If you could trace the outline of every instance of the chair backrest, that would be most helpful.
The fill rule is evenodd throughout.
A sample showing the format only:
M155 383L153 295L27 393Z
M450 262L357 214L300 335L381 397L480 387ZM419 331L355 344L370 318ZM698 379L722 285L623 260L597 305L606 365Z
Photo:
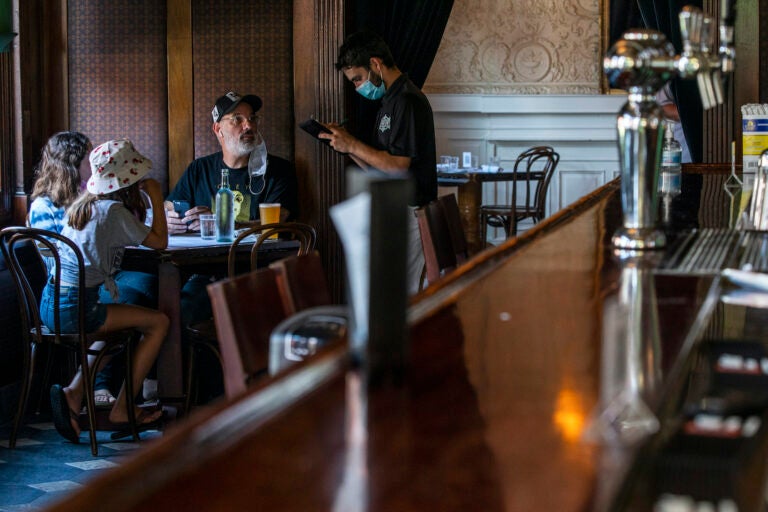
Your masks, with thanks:
M321 306L330 305L332 300L319 253L313 250L310 254L290 256L272 263L269 267L275 271L279 290L283 301L284 308L287 314L291 315L306 309Z
M450 194L442 197L416 210L417 218L422 241L422 246L424 253L427 280L432 283L467 259L467 245L455 196Z
M270 335L273 329L287 317L277 282L275 269L265 268L212 283L207 288L211 301L221 354L226 397L233 397L243 393L254 378L266 373L268 365Z
M19 298L21 318L25 336L29 334L33 328L38 338L44 330L39 309L40 296L48 275L48 269L39 251L45 251L47 257L51 257L54 277L54 333L56 343L62 343L61 334L79 334L80 347L85 349L87 345L85 323L84 292L78 295L78 333L62 333L61 328L59 300L59 291L61 284L61 260L59 251L62 245L72 252L76 259L78 268L78 285L81 291L85 288L84 259L78 247L69 239L55 232L27 227L8 227L0 231L0 247L14 280Z
M277 223L255 226L242 231L234 240L230 249L228 259L228 275L230 278L235 277L238 246L244 239L252 235L258 235L256 241L251 248L250 257L250 270L253 271L257 269L257 264L258 250L271 235L284 233L289 234L291 237L299 242L299 248L296 255L304 255L309 253L314 250L317 238L316 231L313 227L307 224L295 222L288 223Z
M523 174L525 179L523 181L525 188L525 205L517 205L517 180L513 181L513 198L518 219L522 217L534 217L537 221L543 219L546 214L546 200L548 188L560 157L551 146L534 146L521 153L516 160L514 167L515 172Z
M446 221L457 264L461 264L468 259L468 246L462 221L461 215L455 194L446 194L437 199Z

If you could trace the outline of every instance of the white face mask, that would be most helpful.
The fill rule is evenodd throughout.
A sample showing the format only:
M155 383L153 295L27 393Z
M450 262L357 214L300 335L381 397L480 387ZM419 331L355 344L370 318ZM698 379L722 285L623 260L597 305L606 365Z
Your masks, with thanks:
M249 175L252 177L262 176L266 173L267 159L267 148L263 137L259 132L258 137L261 142L256 145L251 151L249 156L248 169Z

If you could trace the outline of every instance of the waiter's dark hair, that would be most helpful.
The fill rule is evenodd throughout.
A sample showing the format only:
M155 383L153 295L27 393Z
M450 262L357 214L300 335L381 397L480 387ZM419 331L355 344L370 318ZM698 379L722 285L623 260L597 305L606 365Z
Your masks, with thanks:
M335 64L337 71L349 67L362 66L368 68L370 65L370 58L375 57L380 58L385 66L390 67L394 67L395 63L391 52L386 42L377 34L368 30L363 30L352 34L347 37L339 50L338 59Z

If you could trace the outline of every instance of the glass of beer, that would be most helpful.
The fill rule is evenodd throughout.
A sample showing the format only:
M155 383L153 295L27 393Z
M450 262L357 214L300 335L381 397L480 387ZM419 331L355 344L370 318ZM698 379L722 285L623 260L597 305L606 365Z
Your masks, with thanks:
M260 203L259 207L260 213L260 222L262 226L267 224L280 223L280 213L281 207L280 203ZM276 239L278 236L277 232L269 237L271 239Z

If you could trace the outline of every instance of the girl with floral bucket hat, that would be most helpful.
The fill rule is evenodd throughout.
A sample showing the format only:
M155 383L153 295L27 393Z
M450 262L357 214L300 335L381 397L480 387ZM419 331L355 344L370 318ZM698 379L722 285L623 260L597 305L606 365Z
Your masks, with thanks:
M66 211L67 223L61 232L79 247L85 261L86 329L90 334L131 328L140 331L143 337L135 350L132 363L134 389L139 389L154 362L168 329L169 321L166 315L156 310L129 304L103 304L98 301L99 287L103 284L115 298L118 291L111 276L117 271L126 245L141 245L161 250L168 246L168 236L160 184L146 176L151 168L151 161L136 150L129 139L107 141L91 151L89 159L92 172L85 189ZM82 406L83 394L82 371L78 372L67 387L52 386L51 395L54 424L60 435L73 442L78 442L80 433L77 417ZM62 330L76 331L78 319L76 285L78 281L77 261L72 253L60 245L61 269L59 307ZM41 314L43 321L49 328L53 328L54 286L49 279L41 298ZM123 385L109 415L110 421L123 427L129 418ZM135 414L139 428L155 423L162 414L161 410L150 411L137 408ZM151 227L145 225L146 210L140 191L148 193L154 214ZM91 348L99 349L103 342L96 342Z

